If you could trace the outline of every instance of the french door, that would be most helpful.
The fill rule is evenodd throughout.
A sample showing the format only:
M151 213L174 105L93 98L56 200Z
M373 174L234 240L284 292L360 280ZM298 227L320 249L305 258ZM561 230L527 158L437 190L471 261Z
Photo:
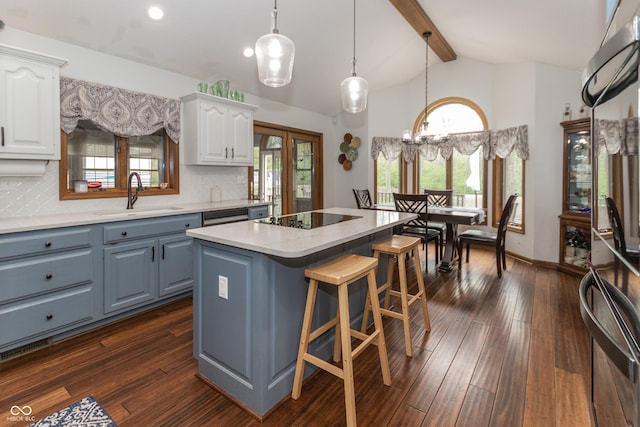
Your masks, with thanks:
M285 127L255 121L254 126L254 166L249 168L249 198L263 200L269 203L269 216L278 216L322 208L323 193L322 182L322 135L318 133Z

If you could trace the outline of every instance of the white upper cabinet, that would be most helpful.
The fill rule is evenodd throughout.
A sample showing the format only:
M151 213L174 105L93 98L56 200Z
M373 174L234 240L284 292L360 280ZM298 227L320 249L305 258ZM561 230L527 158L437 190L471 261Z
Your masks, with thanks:
M194 93L181 98L183 117L182 125L183 133L181 144L184 144L185 163L191 165L253 166L253 113L257 107L244 103L201 93Z
M0 159L60 160L60 89L59 84L60 66L67 61L60 59L0 44Z

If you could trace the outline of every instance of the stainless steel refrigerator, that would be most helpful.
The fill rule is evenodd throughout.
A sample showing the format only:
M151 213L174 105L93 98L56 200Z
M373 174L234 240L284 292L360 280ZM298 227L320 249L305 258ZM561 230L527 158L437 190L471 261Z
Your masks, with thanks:
M584 75L582 95L584 101L591 109L591 211L592 239L588 273L581 281L580 292L582 317L592 337L591 367L591 398L594 421L598 427L640 426L640 197L639 127L640 89L638 78L640 67L640 17L639 2L626 0L617 2L600 48L587 65Z

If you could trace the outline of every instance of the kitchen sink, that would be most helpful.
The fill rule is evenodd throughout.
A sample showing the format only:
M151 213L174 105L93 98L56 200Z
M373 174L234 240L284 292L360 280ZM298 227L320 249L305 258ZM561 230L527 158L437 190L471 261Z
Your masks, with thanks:
M157 214L170 213L174 213L183 209L182 207L164 207L162 208L150 208L132 209L124 211L116 211L118 212L111 211L98 213L99 216L106 217L128 217L144 215Z

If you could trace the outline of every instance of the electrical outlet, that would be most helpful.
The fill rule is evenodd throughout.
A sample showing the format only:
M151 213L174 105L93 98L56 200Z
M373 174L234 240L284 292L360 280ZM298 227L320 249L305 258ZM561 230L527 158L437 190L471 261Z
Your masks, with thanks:
M219 297L224 299L228 299L228 277L218 275L218 283L219 287L218 292Z

